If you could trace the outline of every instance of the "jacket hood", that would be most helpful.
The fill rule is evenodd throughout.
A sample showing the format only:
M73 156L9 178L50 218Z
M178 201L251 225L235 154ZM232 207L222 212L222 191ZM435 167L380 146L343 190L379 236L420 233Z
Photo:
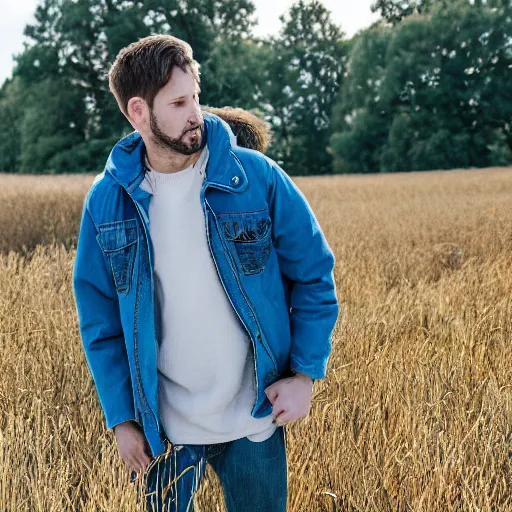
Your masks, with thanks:
M236 138L228 124L218 116L207 112L203 112L204 122L204 135L209 152L209 159L206 170L206 180L209 185L225 190L236 192L243 192L248 187L248 178L239 160L232 150L236 143ZM145 169L143 164L145 145L141 135L138 131L134 131L117 142L111 151L104 170L131 195L138 199L150 194L139 187L145 176Z
M271 138L269 126L261 119L252 113L244 109L227 106L220 108L204 106L202 108L203 112L208 112L216 115L228 123L237 140L237 145L265 153Z

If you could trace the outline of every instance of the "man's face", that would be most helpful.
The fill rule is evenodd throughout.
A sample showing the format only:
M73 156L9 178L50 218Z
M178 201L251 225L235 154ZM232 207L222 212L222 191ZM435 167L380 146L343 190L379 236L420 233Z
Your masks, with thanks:
M188 155L195 153L200 149L204 130L204 121L199 104L199 98L200 88L192 74L183 72L180 68L175 67L167 84L159 91L154 100L153 109L149 108L151 136L154 143L164 149L171 149L181 154Z

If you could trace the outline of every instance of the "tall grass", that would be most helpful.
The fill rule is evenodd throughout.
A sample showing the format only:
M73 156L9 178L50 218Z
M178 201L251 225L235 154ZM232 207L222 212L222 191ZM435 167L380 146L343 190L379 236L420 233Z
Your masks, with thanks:
M85 193L92 183L94 176L81 174L71 175L21 175L0 173L0 253L7 254L10 250L19 252L25 255L35 248L37 244L61 243L68 248L75 244L79 227L81 211Z
M308 198L336 255L335 277L341 312L335 331L327 378L314 383L311 413L305 418L288 425L289 511L512 511L512 319L512 176L510 168L387 175L345 176L294 179ZM82 199L94 176L0 176L0 406L0 511L136 511L136 489L128 483L128 474L118 455L114 436L105 430L104 420L81 346L70 281ZM223 511L221 490L211 467L195 500L199 511Z

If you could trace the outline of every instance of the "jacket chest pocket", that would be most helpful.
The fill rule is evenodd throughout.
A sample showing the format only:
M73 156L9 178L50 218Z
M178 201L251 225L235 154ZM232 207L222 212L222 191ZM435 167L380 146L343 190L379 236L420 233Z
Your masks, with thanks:
M130 288L138 239L138 230L135 218L126 220L110 222L97 225L99 231L96 237L99 245L105 254L110 263L116 289L120 293L127 294Z
M228 213L222 213L217 215L224 239L234 246L237 255L244 273L247 275L255 274L263 271L267 264L269 259L271 248L271 220L268 211L266 209L250 212Z

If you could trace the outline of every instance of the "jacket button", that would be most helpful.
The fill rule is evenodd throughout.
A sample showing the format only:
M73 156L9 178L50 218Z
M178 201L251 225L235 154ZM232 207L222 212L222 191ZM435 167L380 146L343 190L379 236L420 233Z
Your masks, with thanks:
M240 180L238 176L236 175L234 175L231 180L234 185L237 186Z

